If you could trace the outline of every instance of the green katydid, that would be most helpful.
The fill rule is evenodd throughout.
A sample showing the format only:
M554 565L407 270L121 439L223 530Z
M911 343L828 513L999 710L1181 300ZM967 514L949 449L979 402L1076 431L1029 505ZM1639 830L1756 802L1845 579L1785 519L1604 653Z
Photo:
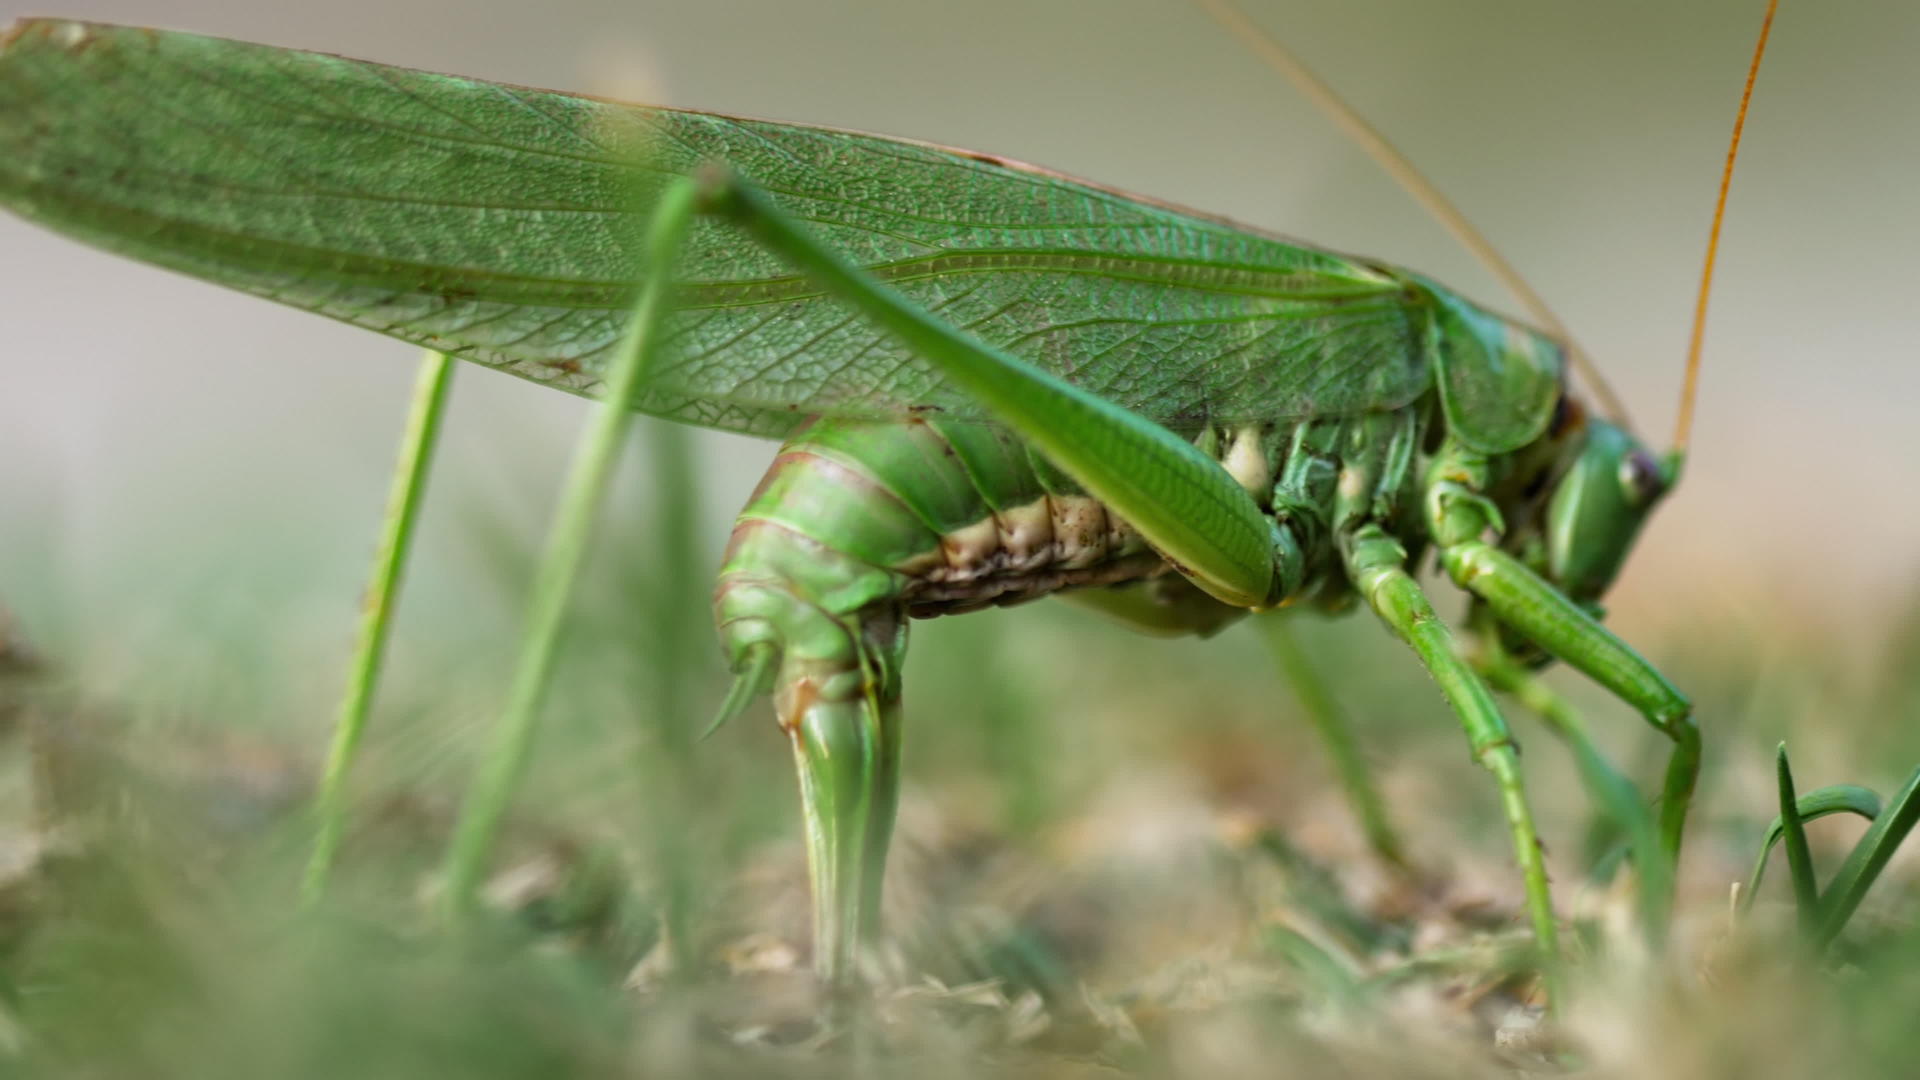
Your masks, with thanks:
M1664 858L1677 854L1699 755L1685 697L1588 613L1678 471L1678 454L1660 463L1624 428L1591 415L1567 389L1560 340L1489 312L1426 278L988 155L857 133L607 102L182 34L31 20L0 45L0 205L88 242L580 393L597 393L637 303L641 201L654 205L652 237L686 237L657 255L629 353L644 375L630 402L644 413L786 441L734 529L715 602L738 679L730 707L770 689L800 768L816 894L816 964L837 981L873 929L898 780L905 620L1073 590L1147 626L1208 631L1242 611L1365 600L1433 673L1499 786L1540 944L1551 951L1556 924L1514 744L1483 678L1462 658L1411 573L1427 549L1476 600L1476 628L1541 647L1601 682L1675 740L1658 830Z

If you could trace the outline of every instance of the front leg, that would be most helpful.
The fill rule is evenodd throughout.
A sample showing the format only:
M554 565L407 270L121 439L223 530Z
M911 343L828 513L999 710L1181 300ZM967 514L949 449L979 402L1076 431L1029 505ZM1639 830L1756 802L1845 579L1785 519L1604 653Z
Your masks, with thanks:
M1456 447L1448 447L1435 460L1426 498L1430 533L1439 547L1441 564L1458 585L1483 600L1498 619L1605 687L1637 710L1674 743L1664 784L1660 821L1661 844L1669 861L1677 859L1700 764L1700 733L1691 716L1692 705L1657 669L1580 606L1509 553L1487 541L1486 536L1501 530L1498 514L1479 492L1485 485L1485 459Z
M1570 750L1590 798L1626 832L1638 877L1641 915L1651 941L1663 941L1669 925L1673 893L1674 864L1667 855L1652 815L1637 787L1606 758L1592 738L1582 717L1561 697L1503 648L1498 627L1489 625L1488 609L1478 608L1469 625L1480 646L1471 659L1476 669L1493 688L1536 715Z

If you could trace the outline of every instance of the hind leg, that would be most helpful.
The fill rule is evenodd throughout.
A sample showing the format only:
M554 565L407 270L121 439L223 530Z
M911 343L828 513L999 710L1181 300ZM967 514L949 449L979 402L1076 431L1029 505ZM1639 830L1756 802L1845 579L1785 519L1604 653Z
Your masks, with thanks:
M1455 583L1472 593L1493 617L1594 680L1633 707L1673 742L1655 840L1612 768L1604 764L1568 711L1546 697L1543 689L1491 651L1486 658L1518 692L1544 703L1543 716L1574 748L1584 773L1631 832L1637 833L1636 856L1646 882L1664 891L1671 881L1700 764L1701 741L1690 703L1658 670L1561 591L1526 566L1520 559L1485 539L1500 531L1499 516L1478 492L1485 490L1487 466L1483 456L1449 445L1431 466L1427 503L1430 534L1439 547L1441 564ZM1654 904L1650 924L1658 934L1665 921L1666 899ZM1490 651L1499 648L1497 627L1484 636Z
M789 654L773 696L779 719L792 744L803 803L811 890L814 900L815 969L824 982L837 987L852 981L860 955L877 940L883 879L899 795L901 732L899 665L904 658L906 622L890 612L860 622L847 639L853 655L834 659L853 662L841 671L825 671L817 660Z
M907 623L900 605L881 601L838 617L809 601L790 579L742 573L747 566L763 573L783 546L754 545L750 540L733 548L718 591L718 625L739 676L728 709L770 689L779 725L790 739L799 780L813 909L814 968L823 983L839 989L854 984L860 955L877 939L885 865L899 796L901 736L901 671L907 642Z

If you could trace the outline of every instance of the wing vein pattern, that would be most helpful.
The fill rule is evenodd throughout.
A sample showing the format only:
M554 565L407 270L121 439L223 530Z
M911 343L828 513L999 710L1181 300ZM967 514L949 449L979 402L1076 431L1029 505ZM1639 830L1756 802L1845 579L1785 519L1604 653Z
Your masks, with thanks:
M0 45L0 205L101 246L580 393L593 393L636 289L633 254L651 198L667 180L711 161L727 161L860 266L980 338L1175 429L1399 408L1431 386L1423 304L1400 276L1363 261L997 158L881 136L579 97L189 35L59 21L26 21ZM684 257L674 353L640 404L647 412L708 426L778 438L814 415L891 419L922 409L989 421L973 402L915 357L719 222L699 222Z

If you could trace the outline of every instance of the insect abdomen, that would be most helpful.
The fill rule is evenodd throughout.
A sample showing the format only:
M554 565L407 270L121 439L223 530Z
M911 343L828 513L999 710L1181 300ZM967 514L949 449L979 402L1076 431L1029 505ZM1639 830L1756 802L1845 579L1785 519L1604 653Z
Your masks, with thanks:
M1157 572L1163 565L1134 530L1053 470L1003 429L989 425L917 419L902 424L820 421L786 443L735 523L715 597L725 626L735 592L779 580L825 614L844 619L874 604L895 603L922 617L1026 600L1071 587L1127 580Z
M715 591L715 611L725 649L736 671L750 667L755 653L777 656L776 709L789 727L820 702L856 702L869 693L892 694L904 654L906 617L939 615L1031 599L1068 588L1120 582L1166 572L1166 565L1132 529L1071 485L1004 430L988 425L915 419L888 424L821 420L787 442L735 522Z

